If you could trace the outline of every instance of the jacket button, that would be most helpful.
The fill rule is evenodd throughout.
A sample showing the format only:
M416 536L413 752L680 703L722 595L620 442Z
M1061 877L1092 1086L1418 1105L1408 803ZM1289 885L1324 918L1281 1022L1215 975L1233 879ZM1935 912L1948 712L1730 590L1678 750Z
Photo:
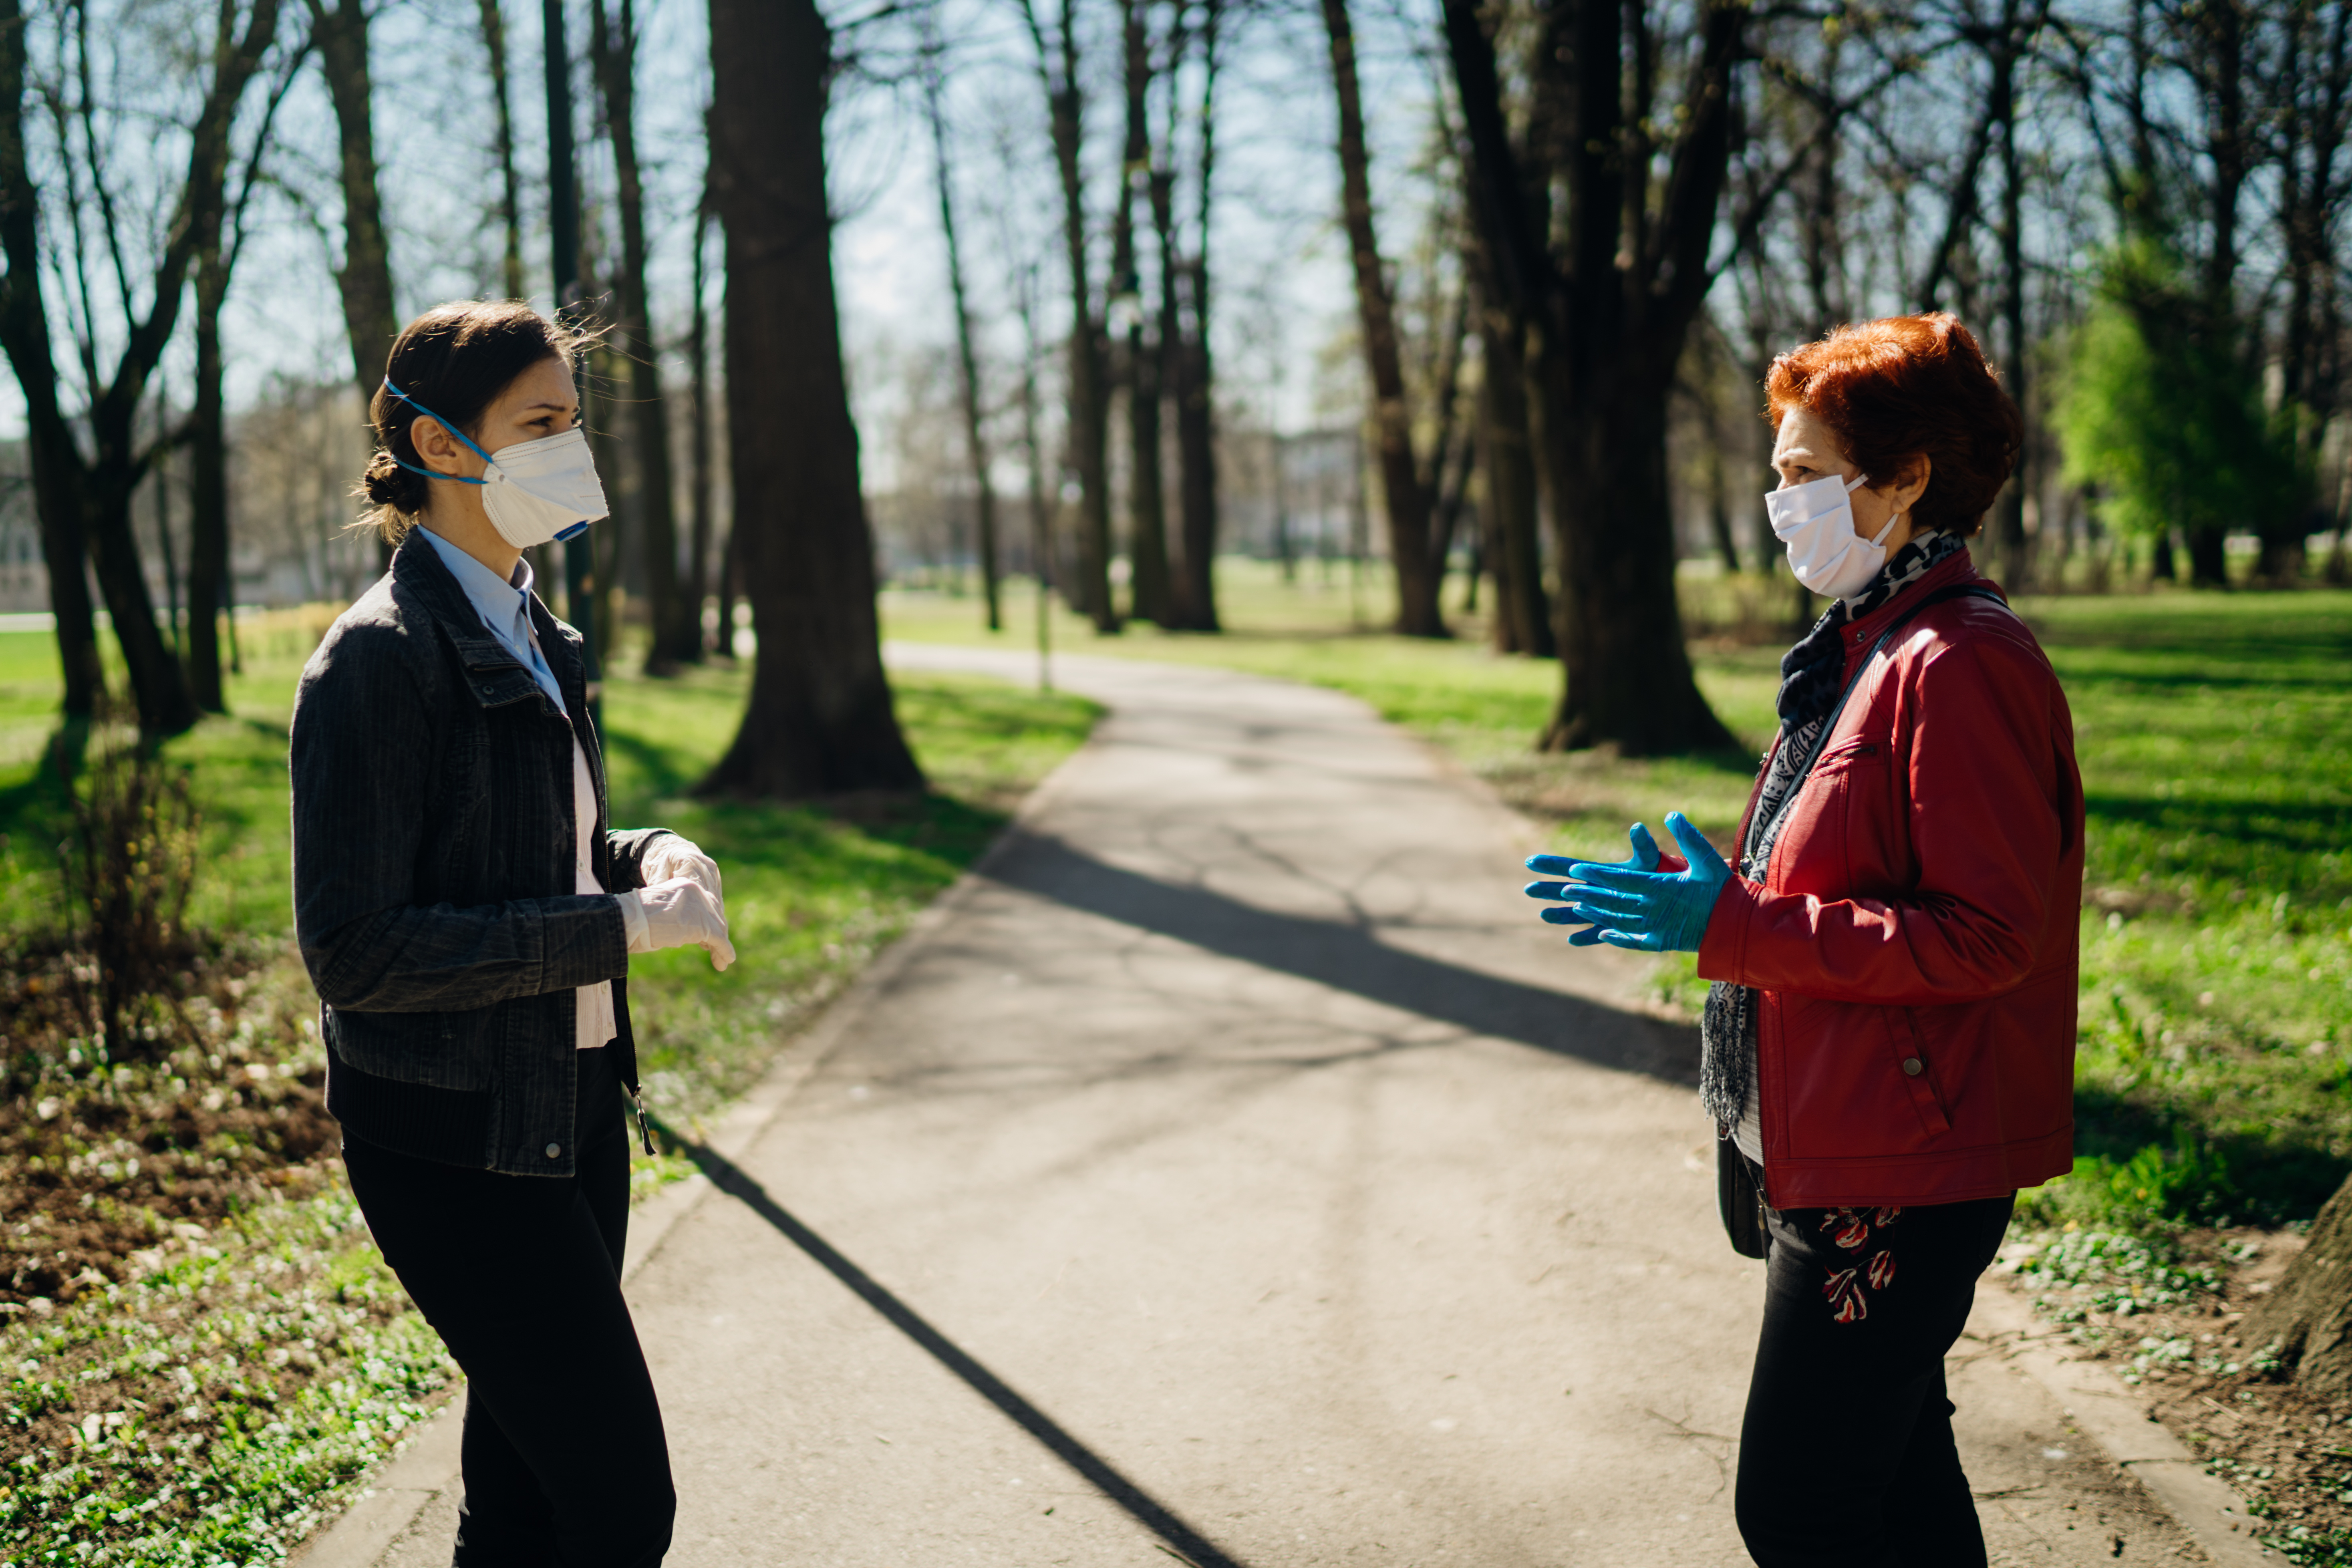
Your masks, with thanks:
M1906 1076L1917 1076L1924 1071L1924 1062L1920 1058L1915 1056L1903 1058L1901 1065L1902 1069Z
M554 1142L551 1142L545 1146L544 1153L546 1158L551 1160L559 1158L561 1153L561 1144ZM1906 1064L1906 1071L1917 1071L1917 1063L1914 1060Z

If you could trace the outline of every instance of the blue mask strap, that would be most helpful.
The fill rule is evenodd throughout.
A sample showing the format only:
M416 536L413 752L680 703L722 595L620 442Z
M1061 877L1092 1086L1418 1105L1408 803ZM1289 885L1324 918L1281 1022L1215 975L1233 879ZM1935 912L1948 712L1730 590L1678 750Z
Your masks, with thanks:
M390 382L387 376L383 384L385 390L398 399L409 402L418 414L433 418L483 458L486 463L494 461L488 453L448 421L426 408ZM488 479L443 473L403 461L394 456L393 460L401 468L428 478L486 486Z

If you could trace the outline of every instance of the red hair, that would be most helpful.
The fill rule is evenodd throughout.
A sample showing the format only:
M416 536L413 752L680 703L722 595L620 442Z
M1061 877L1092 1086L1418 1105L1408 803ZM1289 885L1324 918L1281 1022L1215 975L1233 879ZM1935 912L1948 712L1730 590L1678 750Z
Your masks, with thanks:
M1934 312L1842 326L1826 337L1776 357L1767 376L1768 417L1776 430L1790 409L1807 408L1833 431L1852 463L1875 484L1890 483L1916 458L1926 457L1932 467L1927 489L1911 510L1915 528L1972 535L2014 468L2023 439L2022 417L1970 331L1949 313Z

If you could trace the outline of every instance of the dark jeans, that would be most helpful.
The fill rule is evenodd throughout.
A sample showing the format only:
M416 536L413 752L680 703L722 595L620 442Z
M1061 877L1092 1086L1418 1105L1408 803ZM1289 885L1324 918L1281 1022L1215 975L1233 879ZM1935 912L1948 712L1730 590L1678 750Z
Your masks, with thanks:
M627 1149L619 1088L607 1048L582 1053L577 1175L568 1178L516 1176L419 1160L347 1138L343 1155L356 1197L382 1253L469 1379L463 1439L464 1502L453 1563L461 1568L653 1568L669 1544L675 1503L660 1409L619 1283L627 1223Z
M2013 1205L2012 1196L1898 1209L1796 1209L1769 1212L1766 1310L1741 1436L1736 1517L1750 1555L1761 1568L1984 1568L1985 1542L1953 1438L1942 1359L1966 1325L1978 1278L1996 1255Z

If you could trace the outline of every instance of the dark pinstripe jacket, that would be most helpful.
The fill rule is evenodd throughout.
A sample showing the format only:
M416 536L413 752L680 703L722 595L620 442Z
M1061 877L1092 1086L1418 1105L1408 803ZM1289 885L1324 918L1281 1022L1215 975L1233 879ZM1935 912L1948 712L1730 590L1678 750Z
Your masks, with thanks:
M576 731L595 786L594 871L609 891L640 888L642 854L659 829L610 830L601 748L587 709L580 637L533 597L530 614L572 716L569 721L481 621L461 587L425 542L413 535L399 548L390 572L340 616L306 667L298 690L290 743L297 939L320 996L330 1061L328 1104L351 1137L421 1158L517 1174L570 1176L575 1168L575 989L611 979L619 1026L614 1066L633 1093L637 1077L625 994L627 959L625 921L611 897L576 894L572 745Z

